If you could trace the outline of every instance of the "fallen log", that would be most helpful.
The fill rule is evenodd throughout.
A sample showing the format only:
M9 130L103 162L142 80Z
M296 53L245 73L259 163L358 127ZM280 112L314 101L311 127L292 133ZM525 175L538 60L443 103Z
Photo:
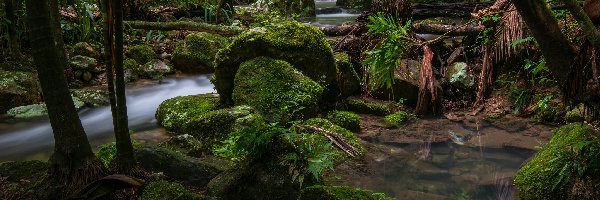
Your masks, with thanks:
M129 27L133 29L156 30L170 31L173 30L181 30L196 31L207 32L221 35L226 36L233 36L240 33L245 30L239 27L231 26L222 26L205 23L197 22L184 21L172 22L158 22L136 21L124 21L125 27Z
M313 126L298 124L300 125L295 125L298 127L306 130L311 132L320 133L324 135L326 137L339 148L345 152L352 157L358 156L360 154L358 150L354 147L345 141L342 137L335 133L330 132L321 128Z
M411 15L414 20L430 18L437 17L466 17L470 18L471 14L489 7L493 5L493 2L484 2L480 3L448 3L426 4L412 4L412 11Z
M459 36L477 34L482 31L485 27L481 25L474 26L470 25L462 26L449 25L437 24L412 24L412 30L416 33L429 34L433 34L440 35L444 34L447 36Z

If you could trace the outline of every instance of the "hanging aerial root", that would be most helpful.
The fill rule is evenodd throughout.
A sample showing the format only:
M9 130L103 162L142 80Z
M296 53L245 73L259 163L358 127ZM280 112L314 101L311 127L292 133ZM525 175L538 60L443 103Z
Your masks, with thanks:
M490 49L487 45L483 45L482 48L483 56L483 60L482 69L479 78L478 82L477 91L476 101L474 105L475 112L480 111L483 107L488 90L488 89L492 84L492 78L493 66L492 66Z

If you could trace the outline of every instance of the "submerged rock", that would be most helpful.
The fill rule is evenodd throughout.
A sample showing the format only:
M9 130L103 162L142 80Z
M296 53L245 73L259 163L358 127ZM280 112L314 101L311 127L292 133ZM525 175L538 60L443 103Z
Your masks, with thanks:
M184 41L176 44L176 48L172 56L172 62L177 70L180 70L186 72L191 72L210 73L214 72L214 66L213 62L218 51L229 43L228 39L219 35L202 32L200 33L194 33L187 35Z
M597 152L600 147L600 134L589 126L581 123L572 123L560 127L553 131L553 135L550 141L528 162L516 173L514 183L517 187L520 199L597 199L600 194L600 185L598 181L600 178L600 153Z
M233 105L232 95L234 88L234 80L240 65L244 62L254 58L263 56L285 61L311 79L321 85L324 89L323 103L331 103L335 102L338 92L335 63L332 50L324 34L315 27L304 25L297 22L286 22L281 24L267 26L261 29L254 29L243 33L234 38L232 42L228 46L217 53L216 64L216 78L215 87L220 95L220 102L229 105Z
M254 107L263 116L266 121L275 122L286 123L293 120L304 119L315 116L318 109L318 104L323 90L321 86L295 69L287 62L280 60L276 60L264 57L259 57L246 62L242 63L235 78L235 85L233 93L233 99L236 105L248 105Z
M40 89L37 82L36 75L32 73L28 72L12 72L0 70L0 113L4 113L9 109L14 107L19 106L35 103L40 101Z
M200 186L205 185L214 177L226 169L226 166L221 166L221 163L217 164L194 158L172 151L164 149L158 149L142 148L135 150L135 156L138 161L140 166L147 170L157 172L163 172L166 176L191 184Z

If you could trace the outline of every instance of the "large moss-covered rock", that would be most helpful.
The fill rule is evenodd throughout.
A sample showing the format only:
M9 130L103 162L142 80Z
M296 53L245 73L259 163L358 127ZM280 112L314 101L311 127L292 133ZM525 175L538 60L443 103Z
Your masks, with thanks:
M386 116L385 115L384 120L388 125L396 127L402 127L407 121L411 120L416 119L416 116L412 113L410 113L402 110Z
M168 130L178 134L189 134L196 138L202 142L202 148L205 150L224 139L228 133L240 126L244 126L246 122L256 119L252 117L256 113L253 108L246 106L237 106L232 108L222 109L216 109L213 104L217 101L218 96L214 94L203 94L196 95L177 97L167 100L160 104L155 116L159 123Z
M264 10L268 10L269 12L278 14L278 15L290 17L292 16L307 17L315 17L315 1L311 0L257 0L253 5L253 6Z
M101 54L100 53L100 52L93 47L93 46L86 42L80 42L73 45L73 50L74 54L83 56L95 58L99 58Z
M255 108L268 121L285 123L292 120L308 118L315 115L318 109L318 105L323 89L320 85L304 75L286 62L265 57L259 57L252 60L242 63L235 78L235 88L233 92L233 99L236 105L249 105Z
M107 105L109 101L107 92L102 90L88 89L73 89L75 90L71 90L71 92L72 96L77 98L83 102L84 102L86 106L95 107L106 105Z
M210 180L223 171L227 169L227 165L223 165L222 163L215 163L208 161L183 155L183 154L165 149L140 148L135 150L135 156L138 161L140 166L147 170L157 172L162 172L167 176L190 184L199 185L206 185Z
M297 200L313 200L317 199L322 200L346 200L350 199L355 200L393 200L394 198L389 197L384 194L362 189L345 186L333 186L316 185L307 187L302 190Z
M179 183L166 181L164 180L160 180L158 181L150 182L144 189L142 194L138 198L138 200L195 200L199 200L204 199L199 195L191 192Z
M514 182L517 187L520 199L597 199L600 194L600 157L598 150L600 147L600 134L587 125L580 123L574 123L562 126L553 131L553 135L550 141L528 162L516 173Z
M147 63L148 62L157 57L155 52L154 51L152 46L143 44L141 45L136 45L129 48L129 53L130 57L138 63L143 64Z
M361 86L360 83L360 79L354 68L351 63L349 58L347 54L343 52L339 53L334 53L338 75L337 78L338 83L340 83L339 88L340 86L340 92L343 98L360 93Z
M229 43L228 39L222 36L204 32L199 33L194 33L187 35L184 41L176 44L176 48L172 56L172 62L176 69L187 72L191 72L210 73L214 72L214 66L213 62L218 51Z
M280 24L268 26L263 28L250 30L239 35L225 48L221 50L217 53L216 64L216 79L215 87L220 95L220 102L223 104L233 105L232 95L234 88L234 79L237 73L239 66L244 62L257 57L263 56L286 61L307 76L325 88L323 99L325 103L333 103L336 99L337 91L336 72L332 49L328 43L324 34L315 27L311 26L303 25L297 22L287 22Z
M182 96L176 97L163 101L159 106L156 112L155 116L159 123L168 130L174 131L181 130L183 125L187 124L193 118L200 115L210 111L215 110L214 105L218 100L218 95L214 94L200 94L198 95Z
M11 72L0 70L0 113L4 113L9 109L18 106L25 105L38 102L40 99L40 89L37 82L36 77L33 73L27 72Z

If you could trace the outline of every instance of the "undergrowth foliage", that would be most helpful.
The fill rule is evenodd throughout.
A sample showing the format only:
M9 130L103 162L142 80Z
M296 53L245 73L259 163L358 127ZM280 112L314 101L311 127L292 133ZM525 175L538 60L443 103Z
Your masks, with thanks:
M417 42L409 36L409 31L411 27L411 22L409 21L403 25L398 25L394 19L394 18L383 13L378 13L369 17L368 30L367 35L374 37L380 37L381 39L374 48L366 52L366 57L363 62L363 63L369 67L369 75L374 88L391 88L394 80L394 72L396 68L400 66L402 58L406 56L412 44Z

